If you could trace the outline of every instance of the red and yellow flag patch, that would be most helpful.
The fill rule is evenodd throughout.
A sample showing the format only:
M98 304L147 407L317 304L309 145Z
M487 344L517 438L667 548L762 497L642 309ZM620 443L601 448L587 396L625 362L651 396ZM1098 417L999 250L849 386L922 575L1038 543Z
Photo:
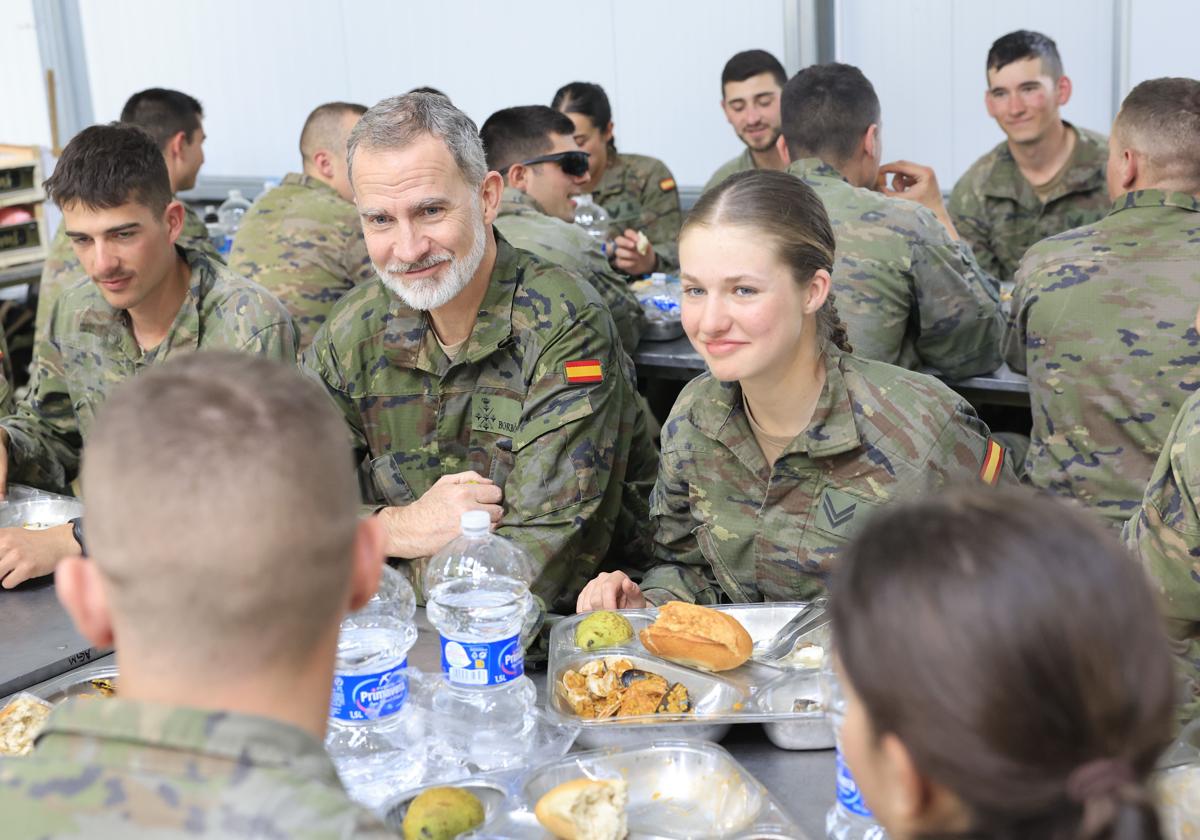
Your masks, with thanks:
M664 192L671 191L676 189L676 181L672 178L666 178L659 181L660 190Z
M998 482L1001 475L1006 452L1005 448L993 439L989 438L979 473L979 479L989 486L995 486Z
M603 381L603 371L601 361L594 359L564 362L564 368L565 376L568 384L578 384L597 383Z

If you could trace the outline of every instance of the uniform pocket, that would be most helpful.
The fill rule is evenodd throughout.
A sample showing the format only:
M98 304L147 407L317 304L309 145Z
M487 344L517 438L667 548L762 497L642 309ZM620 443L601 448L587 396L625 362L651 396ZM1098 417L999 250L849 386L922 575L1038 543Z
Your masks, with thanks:
M706 522L696 528L693 532L701 552L712 568L716 579L730 600L740 603L747 603L756 600L749 596L740 584L722 555L720 547L720 541L714 536L710 527Z
M369 484L375 500L382 500L391 505L401 505L413 502L416 498L401 472L394 454L387 454L371 460L368 469Z

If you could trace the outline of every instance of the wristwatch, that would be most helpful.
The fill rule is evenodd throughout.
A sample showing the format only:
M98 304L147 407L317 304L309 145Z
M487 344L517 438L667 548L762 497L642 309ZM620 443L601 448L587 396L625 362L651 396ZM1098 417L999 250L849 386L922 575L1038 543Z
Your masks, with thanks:
M69 520L73 531L73 537L79 546L80 552L83 556L87 556L84 538L83 516Z

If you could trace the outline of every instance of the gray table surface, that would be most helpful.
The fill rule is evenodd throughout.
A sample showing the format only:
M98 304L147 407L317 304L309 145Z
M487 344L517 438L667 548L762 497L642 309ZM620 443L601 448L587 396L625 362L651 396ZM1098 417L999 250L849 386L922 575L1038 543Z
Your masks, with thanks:
M777 748L767 739L760 724L735 725L721 744L752 774L771 791L780 804L811 840L824 837L824 819L835 798L835 760L833 750L805 751L788 751ZM408 656L410 664L430 674L440 669L440 650L437 635L426 619L424 609L417 609L418 640ZM49 639L39 646L32 639L27 646L31 652L37 650L46 661L57 661L59 652ZM538 689L539 696L544 702L547 682L546 671L528 673ZM36 591L44 599L47 593L53 602L52 585ZM91 664L107 664L113 662L114 656L93 659ZM31 597L24 609L35 610L37 605ZM24 596L33 595L32 591L2 594ZM10 693L0 686L0 696ZM44 613L52 612L43 604ZM7 604L2 613L7 616ZM42 679L50 679L47 673Z

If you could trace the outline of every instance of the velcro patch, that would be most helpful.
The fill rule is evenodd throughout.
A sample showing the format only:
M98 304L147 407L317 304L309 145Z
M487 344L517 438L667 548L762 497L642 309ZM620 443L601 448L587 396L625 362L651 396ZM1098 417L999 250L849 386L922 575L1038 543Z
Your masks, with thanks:
M672 178L667 178L660 180L659 187L661 191L666 192L671 191L676 189L676 181Z
M816 524L819 529L845 539L849 539L859 531L876 508L875 504L832 487L826 487L819 498L816 513Z
M602 363L596 359L571 361L564 363L564 371L568 384L576 384L597 383L603 381L603 374Z
M521 403L514 399L481 392L476 392L472 399L472 430L511 436L518 431L522 407Z
M979 473L980 480L990 486L995 486L998 482L1001 475L1006 452L1005 448L993 439L989 438Z

